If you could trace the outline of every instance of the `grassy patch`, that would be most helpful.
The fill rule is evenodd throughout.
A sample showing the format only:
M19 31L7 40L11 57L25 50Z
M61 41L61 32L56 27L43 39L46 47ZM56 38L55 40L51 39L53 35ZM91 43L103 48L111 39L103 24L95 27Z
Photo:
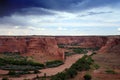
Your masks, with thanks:
M117 73L113 70L108 69L108 70L105 71L106 73L111 74L115 74Z
M59 48L64 48L65 46L65 44L57 44Z
M70 52L65 52L65 56L70 56L75 54L76 53Z
M6 53L1 57L0 58L0 69L9 70L29 70L40 69L44 68L44 64L38 63L39 62L35 62L32 60L28 58L30 57L24 57L19 55L19 54Z
M87 53L87 50L83 48L74 48L73 51L75 53L79 53L77 54L85 53L83 54Z
M47 65L45 66L49 68L52 67L56 67L61 65L64 64L63 61L57 60L53 60L55 61L49 61L45 63Z

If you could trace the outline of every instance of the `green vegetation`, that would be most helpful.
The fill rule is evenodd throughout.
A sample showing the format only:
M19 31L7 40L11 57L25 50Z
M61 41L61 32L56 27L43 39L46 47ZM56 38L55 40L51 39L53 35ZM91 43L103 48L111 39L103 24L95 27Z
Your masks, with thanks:
M14 58L10 58L12 57L8 58L0 58L0 68L2 69L9 70L13 69L11 70L29 70L36 69L40 69L44 68L44 65L40 63L34 62L30 60L22 59L17 60Z
M68 48L73 50L73 53L82 54L84 53L85 54L88 52L86 48Z
M76 48L72 50L74 51L72 52L79 53L83 53L85 51L81 48Z
M3 77L2 80L9 80L7 77Z
M66 73L62 72L60 73L59 73L54 76L52 76L51 80L66 80L67 78Z
M35 62L32 60L28 58L30 57L25 57L18 55L20 54L7 53L7 52L1 57L0 58L0 69L9 70L29 70L27 71L31 70L40 69L44 68L44 64L38 63L39 62Z
M16 72L12 70L11 69L8 73L8 75L16 75Z
M99 69L101 67L99 65L94 63L93 66L92 64L93 69Z
M69 52L65 52L65 56L70 56L74 54L75 54L77 53Z
M98 53L94 52L89 56L92 56Z
M38 76L37 74L35 78L32 79L32 80L47 80L45 75L43 77ZM30 80L31 80L31 79Z
M19 77L21 75L26 74L30 74L35 72L25 71L20 71L10 70L7 75L15 77Z
M86 71L90 69L91 67L92 64L93 66L94 60L90 57L92 56L88 56L86 55L84 56L75 63L68 69L51 77L51 80L69 80L67 79L72 78L76 76L77 75L77 71ZM89 77L89 76L88 75L88 77ZM86 78L86 80L87 80L87 79ZM90 80L90 79L89 78L89 80Z
M91 80L92 78L90 74L85 74L84 76L84 80Z
M67 70L66 71L67 78L74 78L77 74L77 70L75 70L75 69L71 67L72 68L70 68Z
M65 46L65 44L57 44L59 48L64 48Z
M94 61L90 56L84 55L86 56L84 56L76 62L76 63L71 66L73 68L79 71L85 71L90 69L91 68L90 65L92 65Z
M97 47L93 48L86 48L87 50L96 51L100 49L100 47Z
M73 51L71 52L65 52L66 56L69 56L75 54L86 54L88 52L86 48L68 48L68 49Z
M51 67L56 67L61 65L64 64L63 61L57 60L53 60L55 61L50 61L46 62L46 67L50 68Z
M106 73L111 74L115 74L117 73L113 70L108 69L108 70L105 71Z
M34 74L40 73L40 71L38 70L34 70Z

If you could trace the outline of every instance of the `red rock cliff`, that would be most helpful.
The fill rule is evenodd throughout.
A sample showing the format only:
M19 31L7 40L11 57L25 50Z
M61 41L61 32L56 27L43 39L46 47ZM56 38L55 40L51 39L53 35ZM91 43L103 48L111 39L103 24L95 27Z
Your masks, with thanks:
M32 36L30 37L0 37L0 51L1 53L6 52L18 52L25 56L32 56L36 59L42 62L46 61L50 59L51 60L58 59L62 59L64 58L63 54L64 56L64 52L59 48L58 49L57 43L55 39L55 37L36 37ZM42 60L44 61L41 61Z
M57 37L56 39L59 45L60 44L69 44L76 43L80 45L81 47L85 47L86 49L86 47L91 48L97 47L101 47L105 45L107 41L107 37L98 37L100 36L96 37L98 36L93 36L89 37L83 36L79 37L81 36L77 36L75 37Z
M93 48L98 47L100 48L99 52L101 53L110 52L120 52L120 36L113 36L109 37L101 36L93 36L89 37L85 36L78 36L74 37L70 36L66 37L65 36L57 37L51 37L35 36L31 36L15 37L16 36L12 37L2 37L1 35L0 40L0 52L20 52L22 55L27 56L32 56L38 60L40 61L43 60L43 62L47 60L62 59L64 59L64 53L62 49L58 48L58 45L56 44L71 44L75 43L80 45L82 47L87 48L85 47L89 48Z
M80 36L82 37L79 36L77 37L57 37L57 39L56 39L59 45L60 44L69 44L76 43L80 45L81 47L88 48L93 48L97 47L101 49L97 52L102 53L120 53L120 36Z
M23 38L7 37L0 37L0 52L16 52L25 53L27 49L26 40Z
M116 53L120 54L120 36L115 36L113 37L108 37L107 42L104 46L103 45L99 51L101 53Z

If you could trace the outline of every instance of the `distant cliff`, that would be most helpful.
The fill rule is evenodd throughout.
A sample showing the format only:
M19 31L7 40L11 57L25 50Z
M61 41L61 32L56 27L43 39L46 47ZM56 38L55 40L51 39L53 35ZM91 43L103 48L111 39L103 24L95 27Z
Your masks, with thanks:
M59 49L58 44L76 44L80 46L80 47L87 48L96 48L96 47L100 48L99 53L116 52L120 53L120 36L75 36L77 37L73 36L55 36L57 37L53 36L54 37L50 36L50 37L45 36L47 37L41 36L13 36L9 37L1 36L0 39L0 51L1 53L6 52L17 52L23 55L28 56L36 56L37 59L38 57L38 59L46 57L46 59L64 59L64 52L60 47Z
M113 36L111 37L107 37L107 41L105 45L101 47L102 48L98 51L101 53L116 53L120 54L120 36Z
M57 37L57 42L61 44L63 43L64 44L72 44L73 43L74 44L75 43L80 45L81 47L86 48L93 48L98 47L99 49L99 51L97 52L102 53L120 53L120 36L80 36L78 37Z

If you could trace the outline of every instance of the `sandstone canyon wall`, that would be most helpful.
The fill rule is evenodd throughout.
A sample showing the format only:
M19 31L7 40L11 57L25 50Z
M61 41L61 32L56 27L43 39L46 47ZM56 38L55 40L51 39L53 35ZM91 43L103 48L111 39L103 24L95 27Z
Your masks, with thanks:
M116 53L120 55L120 36L112 36L110 37L106 37L108 38L106 44L104 46L103 45L99 51L101 53Z
M99 52L101 53L112 52L118 52L119 54L120 50L120 36L65 36L67 37L63 36L58 36L54 37L56 36L51 37L45 36L47 37L43 36L10 36L12 37L8 36L1 36L0 39L0 51L1 53L6 52L18 52L23 55L28 56L36 56L34 57L38 59L38 60L42 60L40 59L46 57L45 61L46 60L53 59L64 59L64 51L60 48L59 48L57 44L73 44L75 43L80 45L81 47L86 48L93 48L98 47L100 48Z
M61 44L67 44L76 43L80 45L81 47L86 48L94 48L98 47L99 49L99 51L97 52L102 53L119 53L120 55L120 36L77 36L79 37L75 36L77 37L57 37L57 42Z
M60 59L64 59L64 53L59 47L58 49L57 43L55 39L55 37L49 37L29 36L28 37L22 36L24 37L20 36L22 37L18 36L20 37L12 36L14 37L0 37L0 53L7 52L19 52L21 55L26 56L31 56L40 61L41 63L42 61L45 62L45 61L50 59L51 60L58 59L62 60Z

